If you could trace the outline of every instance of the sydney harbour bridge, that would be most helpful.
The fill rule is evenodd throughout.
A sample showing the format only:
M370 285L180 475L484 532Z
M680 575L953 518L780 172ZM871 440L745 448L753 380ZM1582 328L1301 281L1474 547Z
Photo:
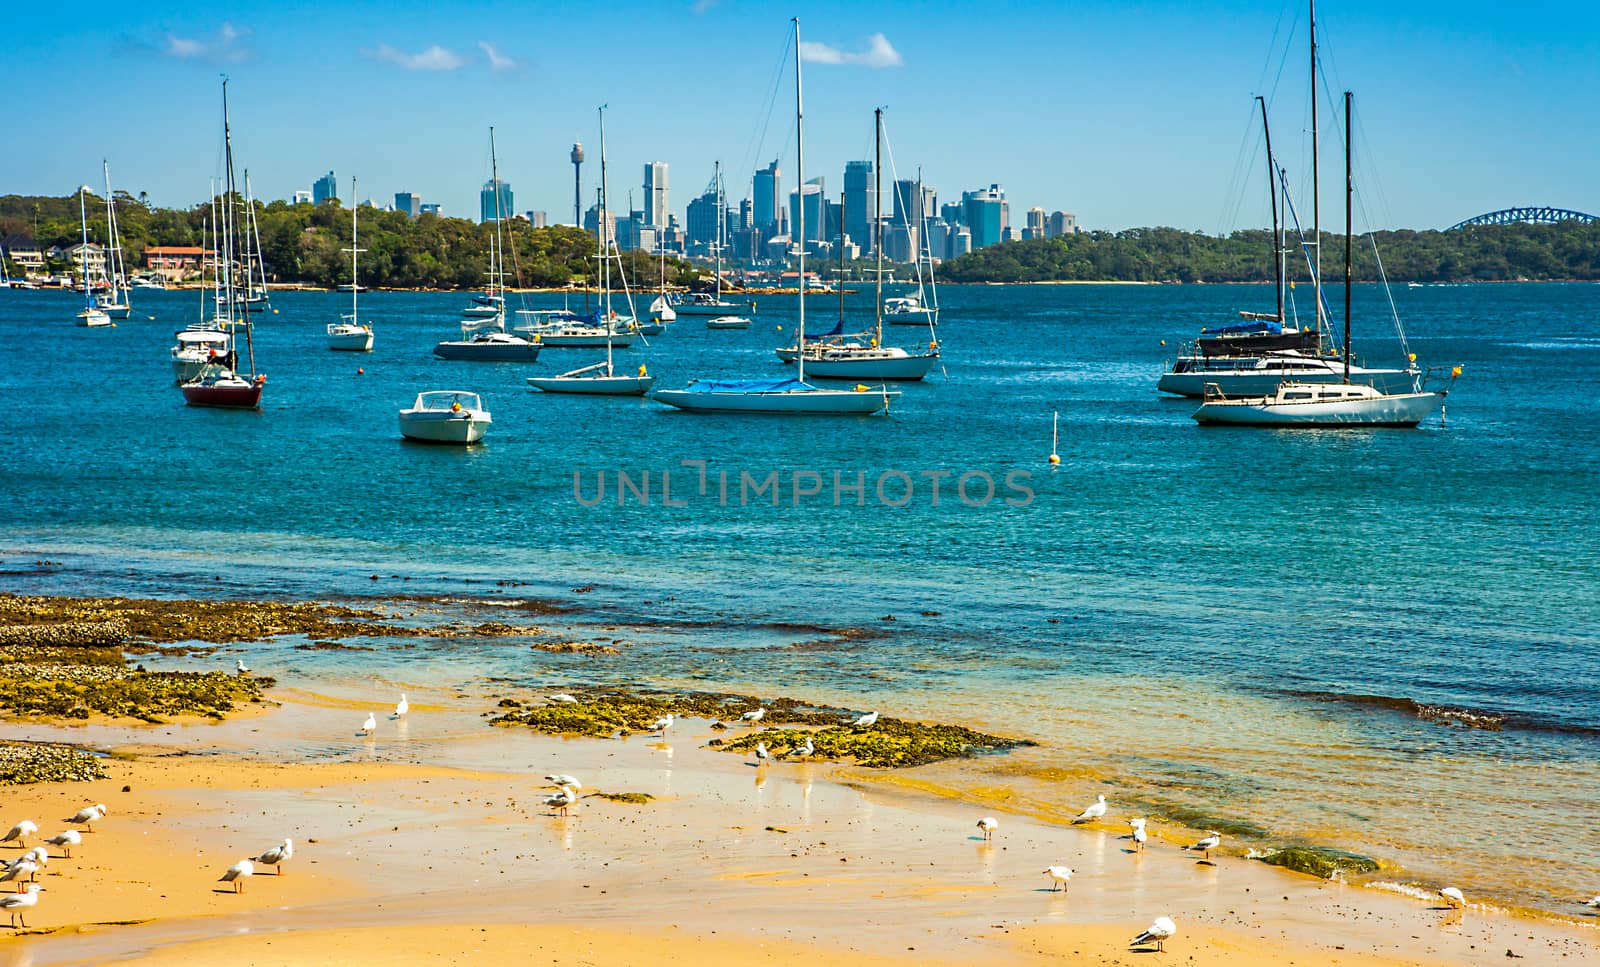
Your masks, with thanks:
M1450 227L1451 231L1471 226L1490 225L1503 225L1516 223L1547 224L1569 221L1592 223L1600 220L1599 216L1571 210L1551 207L1514 207L1483 214L1464 220Z

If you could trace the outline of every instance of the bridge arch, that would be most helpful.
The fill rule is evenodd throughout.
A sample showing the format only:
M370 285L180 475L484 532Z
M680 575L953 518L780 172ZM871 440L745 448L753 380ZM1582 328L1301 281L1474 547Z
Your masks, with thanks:
M1509 208L1483 214L1470 218L1451 226L1451 231L1470 226L1485 225L1501 225L1517 223L1550 224L1565 221L1576 221L1584 223L1591 223L1600 220L1599 216L1571 210L1546 206Z

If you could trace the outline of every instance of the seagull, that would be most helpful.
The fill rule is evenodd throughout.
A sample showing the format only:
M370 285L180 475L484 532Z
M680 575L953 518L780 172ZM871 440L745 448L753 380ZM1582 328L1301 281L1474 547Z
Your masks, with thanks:
M788 754L798 756L802 758L809 759L815 752L815 747L812 738L808 735L803 745L793 750Z
M1107 811L1107 805L1105 797L1102 793L1095 803L1088 806L1085 810L1072 820L1072 824L1084 824L1103 817Z
M403 717L409 712L409 704L406 695L402 692L400 696L400 700L395 707L394 716L397 718Z
M239 675L244 675L249 673L251 669L247 666L242 659L236 659L236 670Z
M675 716L670 712L656 719L651 725L649 731L662 733L664 735L667 730L672 726L675 720Z
M375 731L376 725L375 713L369 713L361 728L360 734L365 735L370 735Z
M1135 842L1135 852L1142 852L1147 841L1147 831L1142 823L1133 829L1132 837Z
M876 724L879 718L879 714L876 710L856 718L851 724L854 727L869 728Z
M764 716L766 712L766 707L758 707L757 709L745 713L740 716L740 720L753 726L759 722Z
M255 859L255 862L265 865L275 866L277 875L281 875L281 864L293 858L294 853L291 839L286 838L281 844L266 851Z
M15 928L20 917L23 928L27 926L25 919L25 911L37 905L39 891L43 889L38 883L28 884L26 891L0 898L0 910L9 913L12 919L10 924Z
M1164 941L1171 938L1176 932L1176 926L1171 918L1163 916L1156 918L1152 924L1142 933L1130 942L1129 947L1137 946L1154 942L1158 952L1164 952Z
M570 786L574 789L579 789L583 788L582 783L576 778L570 775L562 774L555 774L543 777L555 787L566 787Z
M1461 890L1455 887L1447 887L1438 891L1438 895L1444 899L1450 907L1458 909L1466 907L1466 901Z
M998 825L998 821L992 817L984 817L978 821L976 825L983 833L985 841L991 841L994 831Z
M1214 831L1208 831L1207 836L1198 842L1184 847L1185 850L1196 851L1202 851L1205 859L1209 860L1209 853L1218 847L1221 839L1220 834Z
M37 834L39 828L32 820L22 820L9 830L3 839L0 839L0 843L7 843L15 840L19 846L26 846L25 837Z
M769 757L769 752L764 742L758 742L754 753L756 757L758 766L767 764Z
M7 866L5 872L0 875L0 882L18 881L17 893L21 893L24 889L23 882L36 880L37 874L47 863L47 858L42 858L38 852L31 850Z
M571 805L577 801L578 796L574 787L567 785L562 785L559 792L544 799L544 805L549 808L556 809L561 816L566 816Z
M107 808L103 803L82 808L65 822L82 826L85 832L90 831L90 824L104 817L107 812Z
M553 703L560 704L578 704L579 700L570 694L564 693L559 693L548 696L548 700Z
M71 858L71 848L82 843L81 834L75 830L67 830L45 841L47 844L61 847L66 858Z
M1053 884L1050 892L1055 892L1058 886L1061 892L1066 892L1070 878L1074 875L1075 871L1071 868L1059 865L1052 865L1041 871L1051 879Z
M218 882L233 882L235 886L235 893L241 893L243 880L254 875L254 863L248 859L243 859L228 868L226 872L220 877Z
M1591 908L1600 908L1600 895L1594 896L1594 898L1584 901L1584 905Z

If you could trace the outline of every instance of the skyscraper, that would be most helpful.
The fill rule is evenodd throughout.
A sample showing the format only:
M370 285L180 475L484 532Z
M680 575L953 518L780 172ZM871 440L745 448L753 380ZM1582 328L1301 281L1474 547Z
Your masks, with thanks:
M334 172L330 170L327 175L315 181L313 187L313 203L320 206L324 202L330 199L336 199L338 190L337 183Z
M308 204L313 203L313 193L309 190L294 190L292 204L298 205L303 203Z
M1075 214L1062 211L1055 211L1048 218L1046 237L1054 237L1062 235L1074 234L1078 231Z
M689 203L686 215L686 243L697 251L709 251L709 246L716 240L718 209L716 193L713 188Z
M509 219L513 211L513 192L508 182L499 179L485 182L480 192L480 222L490 222L500 219ZM497 185L498 187L498 204L497 201Z
M876 241L872 237L871 228L875 207L875 192L872 161L852 161L847 163L844 173L844 183L845 233L865 251L870 250Z
M405 212L410 218L415 219L421 215L422 206L420 195L409 192L396 193L394 202L395 210Z
M799 206L803 199L805 220L805 241L821 241L826 239L825 207L825 179L818 177L807 181L801 189L790 193L790 223L798 229L800 214Z
M921 223L921 194L916 181L911 179L902 179L894 182L892 224L897 227L915 226Z
M1041 239L1047 237L1047 226L1046 215L1043 209L1039 207L1032 207L1026 213L1026 221L1023 232L1023 237L1027 239Z
M780 227L779 223L781 208L780 181L781 173L776 159L768 167L757 171L754 177L753 202L753 215L755 228L768 235L776 233Z
M438 203L423 203L420 208L422 214L430 214L436 216L442 216L442 205Z
M1002 241L1008 222L1007 204L1003 191L998 184L992 184L989 188L963 192L964 221L971 233L971 248L975 250Z
M644 165L644 189L645 193L644 224L654 227L663 227L667 226L670 210L668 195L668 165L664 162L651 162Z

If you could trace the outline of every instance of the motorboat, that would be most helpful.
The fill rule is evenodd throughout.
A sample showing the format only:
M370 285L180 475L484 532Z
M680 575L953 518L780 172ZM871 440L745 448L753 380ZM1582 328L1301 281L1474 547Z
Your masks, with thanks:
M480 441L491 424L491 414L484 408L479 394L465 391L449 390L445 391L426 391L419 394L410 408L399 411L398 418L400 431L405 438L415 441L466 445Z
M194 327L175 333L175 343L169 352L175 378L178 383L186 382L198 376L202 368L228 356L230 346L230 336L224 329L213 327Z
M724 330L749 329L751 325L751 319L743 316L729 315L722 315L706 319L705 328L712 330Z

